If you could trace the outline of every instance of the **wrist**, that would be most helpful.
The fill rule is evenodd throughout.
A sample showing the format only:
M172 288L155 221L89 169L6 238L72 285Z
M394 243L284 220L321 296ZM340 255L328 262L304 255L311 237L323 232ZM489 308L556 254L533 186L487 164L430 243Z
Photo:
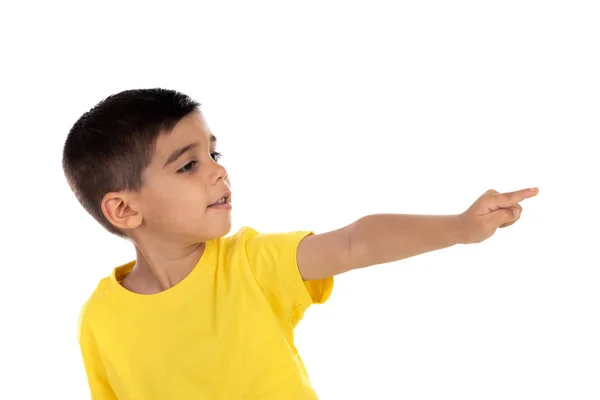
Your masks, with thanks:
M456 244L470 244L468 237L466 228L465 219L463 214L457 214L453 216L454 228L455 236L455 240Z

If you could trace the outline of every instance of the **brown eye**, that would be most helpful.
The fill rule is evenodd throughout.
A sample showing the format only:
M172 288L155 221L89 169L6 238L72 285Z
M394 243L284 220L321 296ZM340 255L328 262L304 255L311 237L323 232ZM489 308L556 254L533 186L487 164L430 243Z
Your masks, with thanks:
M211 156L215 162L218 162L220 158L221 160L222 154L218 152L215 152L211 153Z
M176 172L180 173L189 172L193 170L197 163L197 161L191 161Z

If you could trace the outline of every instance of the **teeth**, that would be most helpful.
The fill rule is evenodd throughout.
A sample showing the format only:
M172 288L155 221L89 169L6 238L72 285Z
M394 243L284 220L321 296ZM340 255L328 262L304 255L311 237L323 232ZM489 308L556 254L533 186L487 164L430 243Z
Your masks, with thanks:
M227 197L224 197L220 199L219 200L212 204L213 205L225 204L227 201Z

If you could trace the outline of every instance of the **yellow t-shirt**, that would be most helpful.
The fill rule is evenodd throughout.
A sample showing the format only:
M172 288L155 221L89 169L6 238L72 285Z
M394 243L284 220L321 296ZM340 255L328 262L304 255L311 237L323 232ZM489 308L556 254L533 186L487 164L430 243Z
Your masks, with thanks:
M151 295L134 294L119 284L133 266L134 261L117 268L110 276L102 280L82 310L79 325L79 339L93 399L146 400L238 400L302 400L317 399L302 361L294 345L293 330L311 304L326 302L333 288L333 277L315 281L303 281L299 273L296 258L297 245L310 231L270 234L260 234L252 228L244 227L234 235L207 241L204 253L196 266L181 282L165 291Z

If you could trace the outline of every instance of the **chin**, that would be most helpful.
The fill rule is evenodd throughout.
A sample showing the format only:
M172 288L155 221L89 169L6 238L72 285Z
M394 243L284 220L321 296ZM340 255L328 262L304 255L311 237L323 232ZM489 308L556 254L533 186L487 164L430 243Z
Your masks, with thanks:
M226 236L231 230L232 226L231 220L223 220L219 221L216 221L211 224L207 228L203 233L208 236L208 240L214 239Z
M231 230L232 226L231 222L226 223L228 224L224 224L219 231L216 237L222 237L227 235Z
M207 217L199 218L195 216L186 220L179 219L178 222L184 227L186 233L184 241L191 241L195 243L222 237L227 235L232 230L232 219L230 213L225 213L218 215L211 215Z

